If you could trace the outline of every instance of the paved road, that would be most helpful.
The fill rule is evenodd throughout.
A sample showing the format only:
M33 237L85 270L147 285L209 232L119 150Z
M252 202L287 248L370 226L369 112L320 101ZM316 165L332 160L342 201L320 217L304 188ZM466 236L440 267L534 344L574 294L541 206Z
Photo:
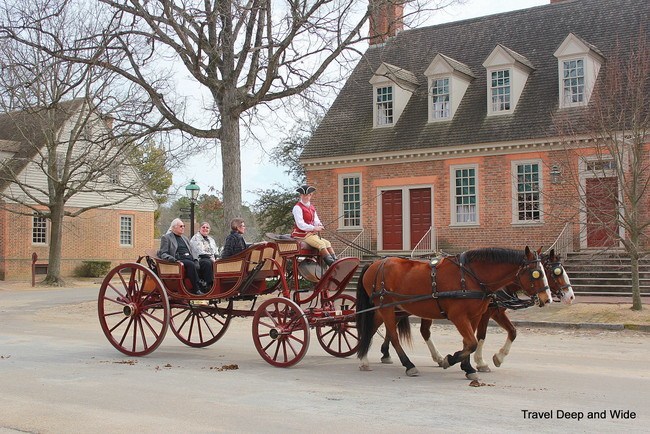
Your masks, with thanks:
M422 375L409 379L400 365L379 365L378 342L372 349L373 372L359 372L356 359L336 359L321 350L313 332L311 345L306 357L294 368L278 369L264 363L252 344L250 319L236 319L222 340L207 349L186 348L170 332L160 348L147 357L133 359L118 353L103 336L96 317L96 289L15 291L0 291L0 433L25 432L50 433L75 432L93 433L134 432L156 433L245 432L371 432L375 433L464 432L646 432L650 422L650 387L648 333L625 331L539 329L532 327L519 328L519 337L503 366L481 375L482 387L471 387L457 366L443 371L428 358L426 347L418 338L409 352ZM459 348L459 335L448 325L434 325L435 341L445 353ZM503 332L491 327L485 355L492 354L505 340Z

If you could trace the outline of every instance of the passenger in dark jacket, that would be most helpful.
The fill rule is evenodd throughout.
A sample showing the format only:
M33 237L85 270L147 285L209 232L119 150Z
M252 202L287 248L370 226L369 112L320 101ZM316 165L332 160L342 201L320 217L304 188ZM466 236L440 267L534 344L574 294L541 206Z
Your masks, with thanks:
M245 233L246 227L243 218L234 218L231 222L231 233L226 237L222 253L220 258L227 258L236 254L246 249L249 245L244 241L243 234Z

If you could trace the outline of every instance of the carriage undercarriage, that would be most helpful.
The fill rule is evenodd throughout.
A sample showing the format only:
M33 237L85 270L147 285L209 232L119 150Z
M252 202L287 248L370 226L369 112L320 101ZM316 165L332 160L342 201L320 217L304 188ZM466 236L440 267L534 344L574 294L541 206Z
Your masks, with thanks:
M310 330L315 329L318 342L327 353L337 357L347 357L356 353L358 342L355 320L356 298L342 292L360 264L357 258L341 258L328 268L316 282L309 282L300 276L300 262L318 262L318 253L301 248L297 240L283 240L256 244L237 255L214 263L214 284L207 294L198 296L189 292L182 264L166 262L151 256L140 257L137 262L118 265L107 274L99 290L98 313L101 327L109 342L122 353L131 356L144 356L159 348L169 329L184 344L191 347L206 347L215 343L225 334L233 318L252 317L252 334L255 347L264 360L276 367L288 367L296 364L305 356L310 342Z

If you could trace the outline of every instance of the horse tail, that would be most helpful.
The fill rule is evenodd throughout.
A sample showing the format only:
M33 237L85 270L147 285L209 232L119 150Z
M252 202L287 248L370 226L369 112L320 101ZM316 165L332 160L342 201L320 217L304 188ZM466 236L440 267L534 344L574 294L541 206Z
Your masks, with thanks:
M410 324L409 315L405 315L397 321L397 328L400 341L404 342L411 346L412 344L411 326Z
M356 298L356 308L357 312L362 312L356 314L356 323L359 340L357 355L360 359L366 356L372 343L375 310L370 310L364 313L363 311L375 307L371 300L364 287L363 278L370 264L366 264L362 270L358 280Z

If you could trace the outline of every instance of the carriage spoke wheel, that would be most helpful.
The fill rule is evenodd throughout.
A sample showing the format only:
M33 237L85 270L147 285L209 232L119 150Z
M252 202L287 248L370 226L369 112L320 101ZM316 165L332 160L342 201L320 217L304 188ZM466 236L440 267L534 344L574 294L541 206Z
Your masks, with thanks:
M270 364L277 367L289 367L299 362L306 354L309 344L310 332L308 323L301 308L294 302L285 298L272 298L262 303L254 313L252 332L255 345L262 358Z
M324 350L328 353L336 357L347 357L357 352L359 342L359 338L356 323L350 320L338 322L331 324L316 325L316 334L319 342ZM339 294L330 301L324 304L323 308L334 312L346 310L355 310L356 306L356 298L347 294Z
M202 305L193 305L184 300L177 303L172 303L171 308L171 317L170 326L175 336L186 345L193 347L206 347L216 342L224 335L228 328L232 318L233 300L229 299L224 307L212 304L204 306Z
M99 320L102 330L109 341L116 349L129 356L144 356L154 351L163 341L169 324L170 312L169 303L166 292L160 279L147 267L138 263L127 263L115 267L107 274L100 287L98 299L98 312Z

